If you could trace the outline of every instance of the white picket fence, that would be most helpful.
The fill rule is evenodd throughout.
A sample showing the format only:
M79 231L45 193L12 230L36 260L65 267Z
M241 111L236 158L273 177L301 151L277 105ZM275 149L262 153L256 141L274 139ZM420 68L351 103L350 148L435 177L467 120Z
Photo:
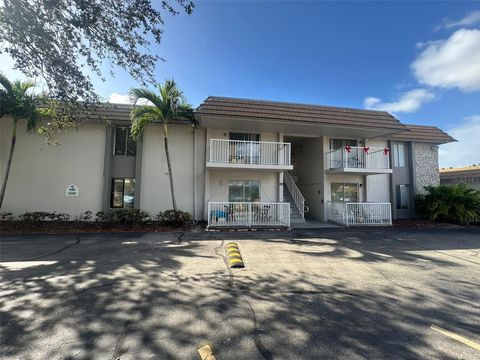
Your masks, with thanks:
M328 203L328 220L348 226L355 225L392 225L391 203L355 203L333 202Z
M290 203L253 202L208 202L208 227L229 228L227 227L236 228L244 227L251 228L256 227L279 228L286 228L290 227Z

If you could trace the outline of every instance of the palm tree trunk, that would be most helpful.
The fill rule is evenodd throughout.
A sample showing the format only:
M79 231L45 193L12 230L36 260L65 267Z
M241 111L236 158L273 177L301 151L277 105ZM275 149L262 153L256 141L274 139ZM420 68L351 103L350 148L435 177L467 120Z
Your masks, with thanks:
M13 118L13 125L11 142L10 149L7 162L4 176L1 188L0 195L0 209L2 206L6 189L6 186L8 179L11 166L13 154L14 152L16 141L17 123L17 119Z
M174 188L173 175L171 166L169 150L168 145L168 125L164 123L164 144L167 162L170 185L173 209L177 210Z

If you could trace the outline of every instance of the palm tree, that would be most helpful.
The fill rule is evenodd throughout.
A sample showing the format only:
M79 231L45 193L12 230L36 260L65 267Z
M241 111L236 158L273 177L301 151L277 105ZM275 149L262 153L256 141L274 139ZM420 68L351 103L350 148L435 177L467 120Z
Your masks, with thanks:
M174 188L173 175L171 165L168 143L168 126L172 121L179 120L186 120L193 124L195 123L192 106L187 103L185 98L173 79L171 80L166 80L163 85L157 84L159 95L154 92L147 89L135 88L130 90L130 95L135 105L141 100L146 100L152 104L146 105L136 106L132 109L131 114L132 125L131 130L131 136L137 140L142 137L146 125L153 123L162 123L164 131L164 145L167 162L171 193L173 209L177 210Z
M36 97L28 92L36 85L31 81L22 82L18 81L10 82L6 76L0 73L0 119L5 115L10 115L13 119L13 125L11 141L5 172L0 191L0 209L3 203L6 188L16 143L17 127L19 120L27 120L27 131L31 131L36 127L38 116L36 108Z

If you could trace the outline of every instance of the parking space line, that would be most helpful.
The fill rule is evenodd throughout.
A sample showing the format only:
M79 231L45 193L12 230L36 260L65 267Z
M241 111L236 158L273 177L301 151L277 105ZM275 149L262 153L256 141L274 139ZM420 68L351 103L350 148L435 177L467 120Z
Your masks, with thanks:
M444 335L460 342L470 347L480 351L480 344L449 331L432 324L429 328Z

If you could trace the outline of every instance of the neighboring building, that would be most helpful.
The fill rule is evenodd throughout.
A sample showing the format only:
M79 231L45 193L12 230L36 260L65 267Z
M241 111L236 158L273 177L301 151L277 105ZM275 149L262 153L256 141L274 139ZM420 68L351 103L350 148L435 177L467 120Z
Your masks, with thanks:
M480 191L480 165L473 165L469 166L454 168L444 168L440 169L440 183L443 185L451 185L464 183L471 188Z
M427 185L439 183L438 166L438 144L455 141L438 128L403 124L387 112L218 97L208 97L196 110L197 128L183 124L172 124L169 133L169 142L178 208L193 213L195 219L208 221L210 226L289 226L291 222L303 222L305 217L321 221L333 221L350 224L389 224L392 218L414 217L413 196ZM81 124L79 130L62 136L60 147L47 146L41 136L28 134L20 128L3 210L18 214L27 211L56 211L76 215L88 210L95 212L128 207L140 208L154 214L171 207L170 188L163 144L163 129L155 123L146 127L142 141L135 144L128 136L130 106L123 105L99 106L98 117ZM4 171L12 123L1 120L1 171Z

